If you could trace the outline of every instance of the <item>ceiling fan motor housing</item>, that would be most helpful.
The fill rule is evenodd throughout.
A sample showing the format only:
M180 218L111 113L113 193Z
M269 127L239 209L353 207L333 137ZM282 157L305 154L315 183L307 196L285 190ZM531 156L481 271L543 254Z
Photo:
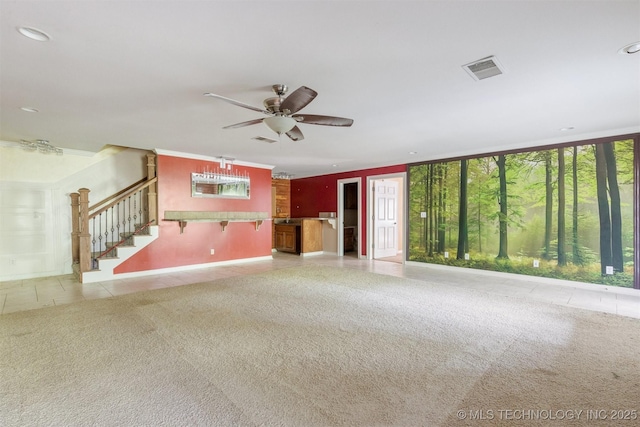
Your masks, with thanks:
M271 86L274 93L280 97L284 96L288 90L288 86L287 86L283 84L276 84Z
M271 97L264 100L263 104L266 110L267 110L273 113L277 113L280 112L280 106L283 100L281 97Z

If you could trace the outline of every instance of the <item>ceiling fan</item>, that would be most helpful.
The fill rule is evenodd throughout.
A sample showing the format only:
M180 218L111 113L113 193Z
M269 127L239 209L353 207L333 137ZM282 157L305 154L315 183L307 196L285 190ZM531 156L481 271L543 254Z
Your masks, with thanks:
M232 104L268 115L268 117L251 120L227 126L223 129L239 128L264 122L272 130L279 135L285 134L294 141L299 141L305 138L297 125L298 123L329 126L350 127L353 123L353 119L320 115L295 114L311 102L317 96L317 92L305 86L301 86L285 98L288 87L282 84L272 85L272 89L277 96L264 99L264 109L256 107L219 95L211 93L205 93L204 95L220 99Z

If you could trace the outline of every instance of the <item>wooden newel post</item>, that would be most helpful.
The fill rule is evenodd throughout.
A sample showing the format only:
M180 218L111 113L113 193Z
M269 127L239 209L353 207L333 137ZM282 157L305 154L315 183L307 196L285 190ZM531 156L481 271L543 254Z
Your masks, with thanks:
M79 216L78 214L79 221L79 264L81 272L86 272L92 269L91 262L91 236L89 230L89 198L88 194L91 190L84 188L78 189L79 197Z
M148 221L153 221L157 226L157 182L156 182L148 186L148 202L149 216ZM147 180L150 180L156 177L156 167L155 160L156 156L153 154L147 154Z
M80 216L79 201L80 193L70 193L71 201L71 213L72 231L71 235L72 251L72 263L79 263L79 233L80 235L79 220Z

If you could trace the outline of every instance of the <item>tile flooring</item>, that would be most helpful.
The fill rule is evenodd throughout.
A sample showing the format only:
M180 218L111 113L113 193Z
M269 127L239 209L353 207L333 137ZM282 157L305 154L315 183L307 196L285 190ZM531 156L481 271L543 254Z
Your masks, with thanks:
M87 284L81 284L71 275L0 282L0 309L2 314L76 302L89 299L106 298L129 293L202 282L234 276L258 273L278 269L306 265L319 265L336 266L444 284L457 287L468 288L497 295L524 298L572 307L632 317L640 319L640 294L639 290L523 276L425 264L382 261L359 260L354 256L339 257L331 255L304 257L288 254L274 253L273 259L180 272Z

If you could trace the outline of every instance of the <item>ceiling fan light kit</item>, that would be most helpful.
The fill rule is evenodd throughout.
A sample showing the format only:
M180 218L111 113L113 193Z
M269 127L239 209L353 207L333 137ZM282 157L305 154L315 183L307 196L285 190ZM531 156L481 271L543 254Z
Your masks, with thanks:
M290 117L280 116L271 116L263 119L263 123L265 123L268 127L279 135L283 134L288 132L296 126L296 120Z
M298 123L328 126L350 127L354 120L340 117L316 115L303 115L295 114L316 98L317 92L303 85L285 98L283 98L289 88L283 84L272 85L272 90L277 96L264 99L264 109L259 108L219 95L211 93L205 93L204 95L216 98L240 107L263 113L270 116L262 119L256 119L225 126L224 129L229 129L249 126L262 122L273 131L279 135L286 134L292 141L299 141L305 138L297 125Z

